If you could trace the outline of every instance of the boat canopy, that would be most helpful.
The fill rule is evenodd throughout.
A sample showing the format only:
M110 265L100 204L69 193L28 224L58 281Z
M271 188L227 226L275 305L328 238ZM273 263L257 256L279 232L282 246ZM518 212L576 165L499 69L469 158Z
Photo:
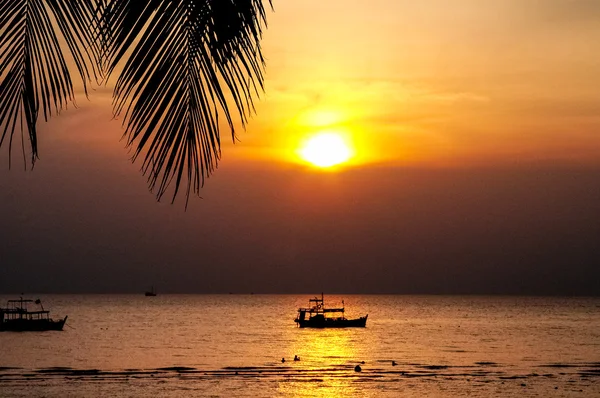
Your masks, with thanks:
M344 301L342 301L342 307L332 308L325 308L323 296L322 293L321 298L316 297L309 299L309 307L307 308L300 307L298 310L298 314L295 320L299 327L324 328L359 327L365 327L367 318L368 315L354 319L347 319L345 316L345 312Z
M300 313L308 313L312 316L316 314L335 313L345 313L345 307L333 308L325 308L324 305L323 293L321 298L316 297L309 299L309 305L313 306L306 308L299 308L298 311ZM342 303L343 305L343 300Z

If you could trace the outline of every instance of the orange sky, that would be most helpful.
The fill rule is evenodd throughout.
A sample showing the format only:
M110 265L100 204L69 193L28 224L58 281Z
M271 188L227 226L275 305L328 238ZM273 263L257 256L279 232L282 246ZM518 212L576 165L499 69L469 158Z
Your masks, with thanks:
M490 2L459 0L449 3L444 0L413 1L403 0L320 0L284 1L274 1L275 12L268 12L269 26L262 42L266 65L265 91L256 103L257 111L245 130L238 126L238 143L233 146L228 129L223 129L223 160L236 163L250 160L268 163L275 167L303 163L298 154L304 142L320 132L340 134L351 147L353 155L349 165L363 167L373 163L436 168L544 164L599 165L600 154L600 54L596 49L600 39L600 3L593 0L501 0ZM47 126L40 120L41 130L61 130L62 123L86 125L88 140L108 142L95 148L112 152L123 130L118 122L95 127L87 123L85 112L93 113L99 121L111 119L110 93L116 74L107 86L91 92L89 102L81 93L78 97L79 110L63 112L62 121L52 120Z
M267 63L266 92L247 131L239 134L241 141L232 153L265 160L291 161L301 141L317 131L332 130L342 132L356 147L355 163L392 162L405 165L448 166L550 162L597 163L600 158L600 56L596 50L600 37L600 3L593 1L546 0L457 1L433 0L422 2L396 0L334 0L310 1L276 1L263 44Z

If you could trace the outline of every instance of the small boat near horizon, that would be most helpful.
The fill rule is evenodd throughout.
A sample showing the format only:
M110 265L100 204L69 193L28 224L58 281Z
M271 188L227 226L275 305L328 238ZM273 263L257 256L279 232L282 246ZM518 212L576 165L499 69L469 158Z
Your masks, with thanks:
M366 327L366 323L368 315L354 319L346 319L344 303L342 300L342 307L336 308L326 308L324 304L324 297L322 292L321 298L316 297L309 300L309 308L299 308L295 321L300 328L335 328L358 327Z
M34 300L21 298L16 300L8 300L6 308L0 308L0 331L62 331L68 317L66 316L60 320L54 320L50 318L49 311L44 309L40 299ZM28 309L31 304L39 306L39 309L33 310Z
M157 294L154 286L151 286L151 290L145 292L145 296L150 297L156 296Z

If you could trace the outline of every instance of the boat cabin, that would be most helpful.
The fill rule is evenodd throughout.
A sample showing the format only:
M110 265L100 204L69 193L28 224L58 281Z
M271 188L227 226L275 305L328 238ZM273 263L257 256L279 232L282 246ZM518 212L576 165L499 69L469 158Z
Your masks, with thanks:
M297 320L301 322L307 320L307 313L308 315L308 320L314 319L345 319L345 309L343 306L339 308L324 308L324 299L322 294L321 298L316 297L309 300L309 308L299 308ZM344 305L343 300L341 305Z
M316 297L309 300L309 307L305 308L299 308L295 321L299 327L322 328L364 327L365 327L368 315L355 319L347 319L345 316L345 309L343 300L342 302L342 307L334 308L326 308L324 303L323 293L321 298Z
M14 300L8 300L6 307L0 309L0 331L33 331L56 330L62 330L67 318L59 320L52 320L50 317L50 311L44 309L43 305L39 299L35 300L21 298Z
M0 308L0 322L7 322L19 320L31 321L36 320L50 320L49 313L50 311L44 309L39 298L38 300L22 299L15 300L8 300L6 308ZM40 310L29 311L29 305L34 304L39 306Z

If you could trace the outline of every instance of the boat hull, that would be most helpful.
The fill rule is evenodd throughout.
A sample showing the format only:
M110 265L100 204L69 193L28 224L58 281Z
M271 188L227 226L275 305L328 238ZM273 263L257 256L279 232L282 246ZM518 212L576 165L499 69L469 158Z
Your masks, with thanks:
M67 317L63 319L58 321L52 320L47 320L43 319L37 320L25 320L21 319L11 320L6 320L0 324L0 331L11 331L15 332L36 331L62 331L65 323L66 323Z
M295 320L300 328L337 328L360 327L366 327L366 325L368 314L367 316L354 319L334 319L330 318L314 317L309 319L303 320Z

